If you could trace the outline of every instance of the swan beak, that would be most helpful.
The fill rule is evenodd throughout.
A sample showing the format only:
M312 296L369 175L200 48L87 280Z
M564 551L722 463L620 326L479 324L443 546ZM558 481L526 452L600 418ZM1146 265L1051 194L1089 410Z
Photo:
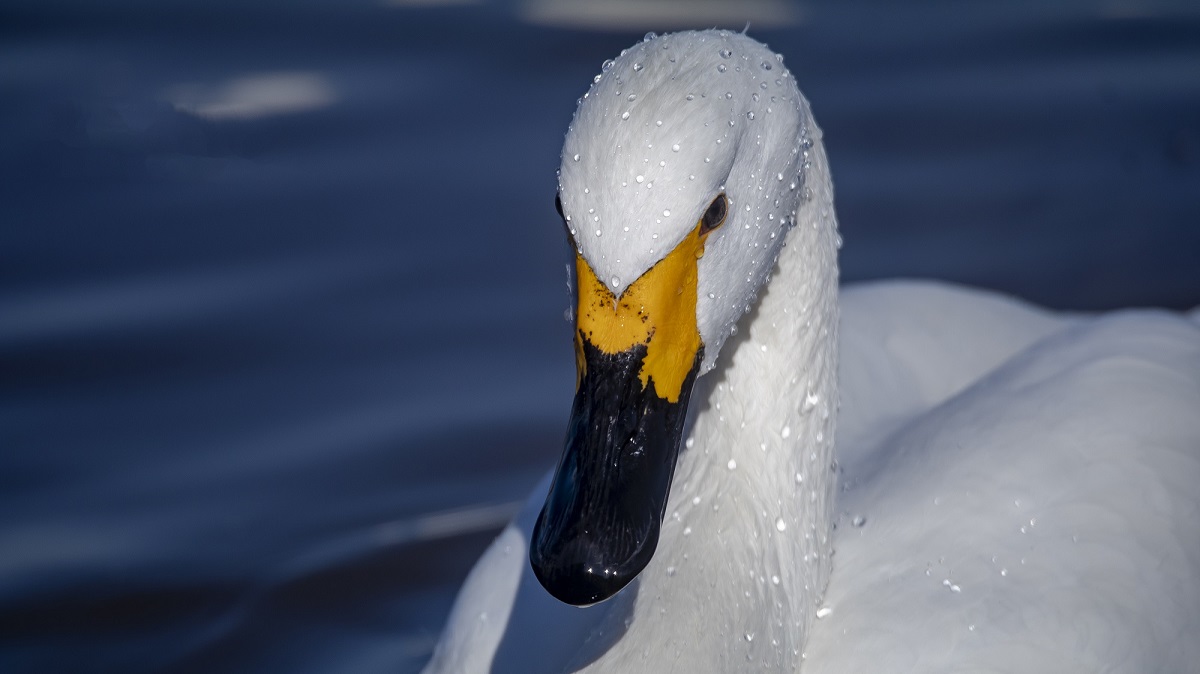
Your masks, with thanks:
M581 254L576 259L578 302L576 334L577 386L563 454L531 538L530 561L536 576L550 594L569 605L585 606L608 599L628 584L649 562L655 551L673 476L691 392L704 354L696 319L698 259L703 255L705 234L697 227L686 239L617 297L600 281Z

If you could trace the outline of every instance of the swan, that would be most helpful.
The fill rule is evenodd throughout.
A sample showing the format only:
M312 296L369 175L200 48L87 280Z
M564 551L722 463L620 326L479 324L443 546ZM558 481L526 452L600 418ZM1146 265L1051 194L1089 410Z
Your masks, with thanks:
M1200 654L1183 636L1200 626L1200 537L1186 537L1200 508L1190 486L1200 479L1200 334L1195 320L1161 313L1096 319L1055 315L1003 297L935 284L893 283L838 292L837 251L841 245L823 136L782 57L742 33L713 30L652 36L605 63L578 107L564 140L556 204L574 251L571 279L578 379L563 457L478 562L464 583L426 672L682 672L909 671L929 663L964 663L979 669L1110 662L1103 657L1075 661L1053 649L1056 637L1084 649L1101 642L1117 655L1167 643L1137 664L1193 666ZM1137 551L1110 556L1087 580L1101 595L1063 591L1039 598L1033 572L1069 574L1087 564L1093 505L1127 541L1153 529ZM1027 471L1076 467L1094 459L1132 470L1139 498L1115 498L1113 471L1054 476L1053 483L1078 479L1070 508L1056 509ZM1082 376L1075 392L1050 391L1075 402L1058 426L1036 413L1046 405L1030 390ZM1133 598L1096 587L1136 564L1155 561L1155 577ZM1166 420L1153 439L1166 469L1148 470L1129 449L1131 436ZM1145 629L1114 633L1130 609L1156 614L1150 642ZM1130 394L1147 396L1118 419L1104 412ZM1005 418L1007 395L1026 401L1027 420ZM1070 441L1090 420L1101 451ZM1166 511L1166 526L1139 528L1132 518ZM1116 392L1089 406L1086 387L1108 385ZM1095 612L1081 631L1066 626L1080 607ZM1060 570L1030 542L1038 539L1066 565ZM1171 384L1137 379L1148 369Z

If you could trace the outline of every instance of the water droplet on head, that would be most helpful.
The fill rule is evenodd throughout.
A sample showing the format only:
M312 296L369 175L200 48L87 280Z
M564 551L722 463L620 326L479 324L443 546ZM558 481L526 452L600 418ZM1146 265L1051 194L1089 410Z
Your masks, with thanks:
M733 95L732 92L726 92L725 97L727 99L732 99Z
M668 209L663 211L663 215L664 217L668 217L671 215L671 211Z
M763 70L768 70L768 71L772 69L772 65L766 61L763 61L760 65Z
M738 467L737 466L736 460L732 459L730 459L727 464L727 468L730 470L734 470Z
M754 638L754 634L749 632L747 632L744 636L745 640L748 642L752 642Z
M630 114L627 110L621 116L622 121L623 120L627 120L629 118Z
M692 94L687 94L684 100L691 101L694 99L694 95Z
M611 284L613 288L617 288L620 284L620 280L618 276L613 276L610 281L610 285Z
M722 48L719 52L719 55L724 59L729 59L732 55L732 51L726 48Z
M866 518L861 515L856 515L852 520L852 526L859 528L863 526L866 522Z
M600 237L602 234L602 230L598 229L596 230L595 231L595 236Z
M756 119L755 118L755 114L753 111L749 111L746 113L746 117L750 120Z
M643 65L640 63L635 63L633 66L633 70L636 72L640 72L643 68Z
M643 183L644 179L644 175L638 175L635 177L635 181L640 184L641 183Z
M726 72L727 68L724 64L717 64L716 68L718 72L722 73Z
M786 439L790 436L791 432L790 426L785 426L781 431L781 437Z
M627 100L631 102L636 100L637 96L636 94L632 93L628 95Z
M577 153L573 155L573 160L577 162L580 159L580 155Z
M657 37L656 33L652 31L645 33L643 40L645 42L651 41ZM668 48L666 44L664 44L664 48Z
M602 64L602 72L607 72L613 67L614 63L613 59L606 59Z
M782 532L786 530L787 526L786 522L784 521L782 517L776 518L775 525L777 531Z

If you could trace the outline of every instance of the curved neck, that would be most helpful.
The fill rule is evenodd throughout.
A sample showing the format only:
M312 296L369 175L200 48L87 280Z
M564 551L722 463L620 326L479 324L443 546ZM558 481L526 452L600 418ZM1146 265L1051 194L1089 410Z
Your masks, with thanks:
M626 633L602 659L606 666L664 661L662 671L713 671L737 671L749 661L772 671L795 671L830 570L830 537L835 479L832 448L837 402L837 229L826 159L818 130L814 129L809 181L812 196L801 205L772 278L755 309L741 319L737 334L726 343L716 368L698 382L691 413L693 423L682 450L656 556L640 577L631 621L624 626L609 626Z

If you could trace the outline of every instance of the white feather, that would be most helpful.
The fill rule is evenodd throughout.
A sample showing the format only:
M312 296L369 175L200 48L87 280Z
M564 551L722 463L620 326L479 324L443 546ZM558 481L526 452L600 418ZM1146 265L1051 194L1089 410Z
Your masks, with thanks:
M1200 327L1180 317L1129 314L1109 319L1063 318L988 294L926 284L886 284L843 293L843 335L838 337L837 228L825 149L809 108L777 56L743 34L707 31L665 36L636 45L606 68L579 108L565 142L559 189L579 249L598 274L619 292L675 246L722 189L733 201L730 219L709 241L700 268L699 324L711 373L700 378L656 556L636 581L609 602L581 610L550 598L532 576L527 559L530 533L547 488L546 480L469 575L427 672L779 672L806 671L1095 670L1115 661L1127 671L1184 671L1200 659L1193 633L1200 632L1200 503L1192 486L1200 481ZM837 444L846 479L838 537L833 539L839 343L845 358L839 374L846 411ZM1089 568L1093 548L1074 547L1082 534L1113 552ZM823 606L836 541L838 569Z

